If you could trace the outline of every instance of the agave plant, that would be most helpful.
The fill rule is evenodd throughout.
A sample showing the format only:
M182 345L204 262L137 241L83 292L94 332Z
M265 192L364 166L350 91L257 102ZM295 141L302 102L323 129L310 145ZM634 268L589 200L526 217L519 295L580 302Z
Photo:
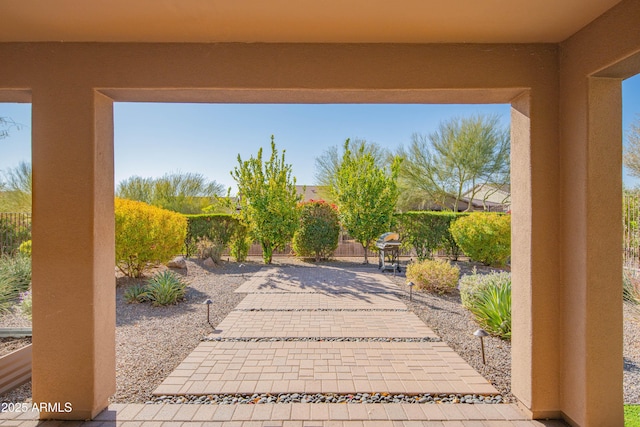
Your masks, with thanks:
M186 288L186 283L174 273L168 270L157 274L148 280L146 287L147 297L152 303L155 306L162 306L174 304L184 299Z
M477 295L473 305L470 309L480 324L490 333L501 337L510 340L511 336L511 282L501 284L487 287L481 290Z
M127 303L140 303L145 302L149 300L149 296L148 292L147 287L142 285L137 284L128 288L124 293L124 297Z

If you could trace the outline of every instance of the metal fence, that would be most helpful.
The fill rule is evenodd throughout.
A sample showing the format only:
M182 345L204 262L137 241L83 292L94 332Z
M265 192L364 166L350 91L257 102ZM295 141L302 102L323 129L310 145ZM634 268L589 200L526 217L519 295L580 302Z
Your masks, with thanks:
M31 213L4 213L0 212L0 255L12 255L16 253L21 243L27 240L31 239Z
M628 193L623 193L623 260L625 269L635 273L640 273L640 230L639 226L640 220L640 194Z

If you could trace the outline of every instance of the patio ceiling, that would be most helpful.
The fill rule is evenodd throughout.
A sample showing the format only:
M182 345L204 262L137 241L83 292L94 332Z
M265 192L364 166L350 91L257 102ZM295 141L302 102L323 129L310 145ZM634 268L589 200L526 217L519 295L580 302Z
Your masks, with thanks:
M563 41L619 2L620 0L331 0L95 0L3 0L0 6L0 42L28 42L51 41L80 42L297 42L320 43L553 43Z

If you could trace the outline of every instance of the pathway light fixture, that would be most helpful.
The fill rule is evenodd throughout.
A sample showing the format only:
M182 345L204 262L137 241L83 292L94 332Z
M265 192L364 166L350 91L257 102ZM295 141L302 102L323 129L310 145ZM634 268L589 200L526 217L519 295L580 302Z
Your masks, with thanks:
M482 358L483 364L486 364L485 353L483 338L489 336L489 335L485 330L481 329L477 329L474 333L473 335L478 337L480 338L481 346Z
M213 328L210 321L210 307L213 302L211 299L207 299L202 303L205 304L207 307L207 323Z
M412 281L411 281L406 284L409 286L410 294L410 301L412 301L412 290L415 285Z

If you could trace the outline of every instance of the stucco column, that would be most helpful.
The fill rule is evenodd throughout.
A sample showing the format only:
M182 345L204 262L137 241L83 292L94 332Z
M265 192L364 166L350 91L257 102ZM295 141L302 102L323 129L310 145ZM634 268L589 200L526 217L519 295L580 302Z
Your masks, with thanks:
M562 251L563 264L562 303L562 399L563 413L574 423L581 426L623 426L622 264L621 151L621 79L582 77L564 73L561 100L561 128L563 200L561 214L563 218Z
M109 397L115 392L115 311L113 177L113 125L112 100L90 89L60 83L32 89L33 173L33 402L55 405L47 411L41 412L41 418L82 420L92 418L107 406Z
M560 293L559 226L558 202L560 198L557 134L557 92L550 84L545 90L528 91L512 101L511 125L512 245L512 391L524 411L534 418L556 417L560 415L559 392L559 336L560 330L559 297Z

